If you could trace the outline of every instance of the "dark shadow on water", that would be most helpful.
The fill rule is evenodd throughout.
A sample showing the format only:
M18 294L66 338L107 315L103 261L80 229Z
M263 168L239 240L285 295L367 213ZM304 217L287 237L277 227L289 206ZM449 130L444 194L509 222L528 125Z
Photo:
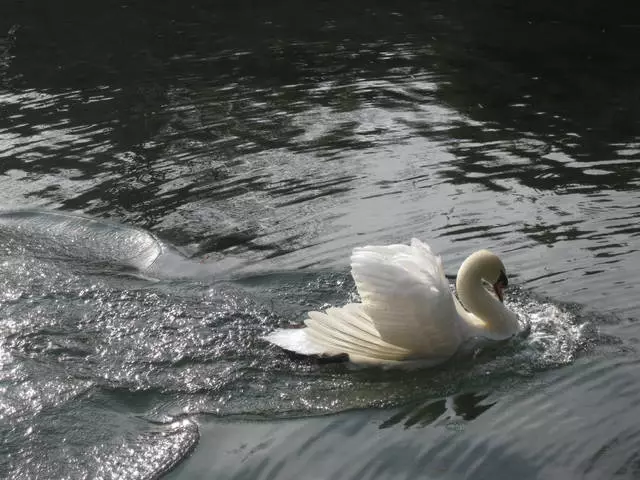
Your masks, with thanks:
M460 422L469 422L475 419L493 406L496 402L490 403L485 402L489 394L469 392L454 395L444 399L430 400L426 402L417 402L409 404L401 408L391 417L380 425L380 429L389 428L401 424L406 428L419 427L426 427L435 423L447 425L456 424Z

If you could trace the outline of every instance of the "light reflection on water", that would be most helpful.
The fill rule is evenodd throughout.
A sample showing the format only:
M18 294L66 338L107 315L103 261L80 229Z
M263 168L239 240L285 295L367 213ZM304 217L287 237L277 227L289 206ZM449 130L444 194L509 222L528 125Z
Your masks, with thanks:
M390 10L370 5L213 6L200 1L177 12L146 2L118 9L69 1L73 8L27 12L19 2L7 2L0 22L0 138L0 199L5 207L31 205L85 213L140 228L85 229L71 222L77 242L45 221L2 221L0 388L5 453L0 471L15 476L156 476L196 451L171 474L177 478L197 476L300 478L308 473L342 478L496 476L605 478L637 474L636 385L638 216L637 58L630 31L611 15L600 15L604 31L576 14L569 18L548 2L506 9L488 2L418 3ZM355 296L346 265L351 248L364 244L408 241L413 235L429 242L443 257L450 274L472 249L489 246L501 254L517 287L508 294L511 305L533 322L531 336L433 371L385 372L295 363L256 339L277 326L298 325L307 310L345 303ZM73 26L51 31L43 25Z

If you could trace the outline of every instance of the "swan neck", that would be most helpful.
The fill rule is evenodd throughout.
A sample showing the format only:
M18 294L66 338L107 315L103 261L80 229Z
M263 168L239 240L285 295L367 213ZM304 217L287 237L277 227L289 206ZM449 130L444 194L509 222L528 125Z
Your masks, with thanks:
M464 307L484 323L484 328L494 333L508 335L512 334L517 324L514 314L510 311L486 289L482 282L483 278L484 263L482 255L474 254L466 259L461 266L457 275L456 288L460 301Z

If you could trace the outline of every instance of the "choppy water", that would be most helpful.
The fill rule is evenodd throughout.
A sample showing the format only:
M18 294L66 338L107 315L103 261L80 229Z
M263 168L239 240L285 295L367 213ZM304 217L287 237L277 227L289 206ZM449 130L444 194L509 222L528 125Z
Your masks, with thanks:
M639 275L640 153L637 7L598 3L580 5L538 2L533 7L495 1L412 2L406 5L355 3L135 2L9 2L0 5L0 215L0 476L11 478L319 478L637 478L640 473ZM435 369L397 372L295 362L258 339L275 327L299 324L307 310L349 302L356 295L348 270L349 251L357 245L408 241L413 235L429 242L442 256L450 274L474 248L490 247L502 255L512 279L506 302L532 323L530 336ZM14 208L45 209L66 214L7 213ZM79 219L70 213L90 215L97 221Z

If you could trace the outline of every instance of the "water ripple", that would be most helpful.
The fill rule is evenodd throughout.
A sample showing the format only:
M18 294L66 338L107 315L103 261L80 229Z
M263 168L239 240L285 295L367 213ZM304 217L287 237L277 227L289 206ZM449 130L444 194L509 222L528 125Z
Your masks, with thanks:
M164 2L127 2L119 6L71 1L67 8L7 1L0 21L0 199L5 206L39 205L116 221L105 229L0 215L0 411L3 448L0 477L152 477L164 474L198 445L191 460L178 466L175 476L269 478L479 477L601 478L638 476L637 361L639 300L637 279L640 164L635 7L592 6L567 13L555 2L522 3L508 8L496 1L414 2L399 5L304 3L229 5L195 0L186 8L168 8ZM507 303L531 322L531 335L430 371L395 373L296 363L257 339L277 326L299 325L307 311L356 299L347 267L353 246L408 241L413 235L432 244L451 275L473 249L490 247L502 256L513 284Z

